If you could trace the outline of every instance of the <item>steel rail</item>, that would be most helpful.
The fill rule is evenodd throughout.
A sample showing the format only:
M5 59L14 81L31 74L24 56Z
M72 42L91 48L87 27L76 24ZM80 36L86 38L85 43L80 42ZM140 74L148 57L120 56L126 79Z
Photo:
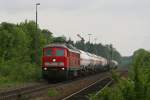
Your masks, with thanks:
M35 92L39 92L38 91L46 89L52 87L56 86L60 84L61 84L63 83L59 83L55 84L40 84L33 86L19 88L15 89L2 92L0 92L0 100L15 100L21 98L21 97L26 95L30 95Z
M34 93L37 97L37 95L35 94L44 93L41 91L44 91L49 88L52 88L65 84L75 81L82 80L90 76L88 76L86 77L84 77L78 78L74 80L65 81L53 84L47 84L47 83L35 85L34 86L32 85L33 86L23 87L19 88L10 90L2 91L0 91L0 100L15 100L19 99L23 97L26 97L33 98ZM95 76L96 75L92 75L92 76L89 77L91 77ZM91 83L91 85L89 87L93 85ZM96 83L95 81L94 83Z
M98 91L95 95L96 96L102 92L105 88L111 85L113 81L112 80L108 82L103 88Z
M110 77L108 76L106 77L105 77L91 84L86 87L85 87L78 91L73 93L70 95L62 99L63 100L68 100L72 98L74 96L81 93L82 92L87 89L97 84L98 83L103 81L107 79L110 79L109 83L108 81L106 85L104 85L104 88L108 86L108 84L112 83L112 81ZM102 87L102 89L103 89L103 88Z

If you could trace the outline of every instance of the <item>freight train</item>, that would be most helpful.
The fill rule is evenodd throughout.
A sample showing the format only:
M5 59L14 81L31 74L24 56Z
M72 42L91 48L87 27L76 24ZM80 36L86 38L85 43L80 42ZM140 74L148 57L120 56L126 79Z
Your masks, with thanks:
M107 60L107 59L100 56L95 55L88 52L83 51L76 48L71 45L64 43L56 43L48 45L43 48L42 65L42 72L43 78L52 80L61 79L71 79L80 76L88 74L95 73L102 71L107 71L111 69L117 68L118 64L118 62L114 60ZM111 63L111 67L109 66Z

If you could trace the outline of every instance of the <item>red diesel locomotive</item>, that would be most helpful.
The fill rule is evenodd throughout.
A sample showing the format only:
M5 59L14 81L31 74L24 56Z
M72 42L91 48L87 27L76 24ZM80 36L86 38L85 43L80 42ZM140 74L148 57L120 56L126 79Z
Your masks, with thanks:
M96 72L103 69L107 70L109 69L108 64L109 64L107 60L107 59L104 58L90 53L79 50L72 46L64 43L55 43L57 44L53 44L47 45L47 46L43 48L42 66L42 73L44 78L47 79L53 80L60 79L70 79L74 77L76 77L80 75L92 72ZM118 64L116 61L115 61L114 66L115 69ZM113 59L113 61L112 64L114 61Z
M78 51L73 49L69 49L65 44L53 44L49 45L44 48L43 49L42 66L42 71L44 78L54 79L59 78L69 78L69 75L77 76L77 71L79 70L80 66L80 55Z

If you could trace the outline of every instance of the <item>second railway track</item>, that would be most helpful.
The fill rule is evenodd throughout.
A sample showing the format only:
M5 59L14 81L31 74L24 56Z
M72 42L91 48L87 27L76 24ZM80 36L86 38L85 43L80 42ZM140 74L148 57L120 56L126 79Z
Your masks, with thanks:
M96 81L97 82L95 82L91 84L86 87L85 87L78 91L73 93L70 95L62 99L63 100L89 100L89 99L88 95L94 92L97 92L97 94L106 87L112 84L112 79L109 77L105 77L101 79Z

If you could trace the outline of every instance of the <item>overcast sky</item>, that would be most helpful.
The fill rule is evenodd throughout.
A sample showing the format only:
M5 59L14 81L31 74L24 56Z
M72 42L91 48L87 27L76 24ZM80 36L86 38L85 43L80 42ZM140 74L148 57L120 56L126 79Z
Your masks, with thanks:
M88 34L92 32L91 41L95 42L94 39L96 37L98 42L105 44L111 44L124 56L132 55L133 51L140 48L144 48L150 50L150 44L149 46L150 40L150 0L0 0L0 22L5 22L3 21L14 23L18 23L24 21L25 19L30 20L35 20L35 3L40 1L41 5L38 8L38 22L41 28L48 29L53 32L55 36L63 35L67 37L71 37L72 40L80 40L75 34L81 34L88 42Z

